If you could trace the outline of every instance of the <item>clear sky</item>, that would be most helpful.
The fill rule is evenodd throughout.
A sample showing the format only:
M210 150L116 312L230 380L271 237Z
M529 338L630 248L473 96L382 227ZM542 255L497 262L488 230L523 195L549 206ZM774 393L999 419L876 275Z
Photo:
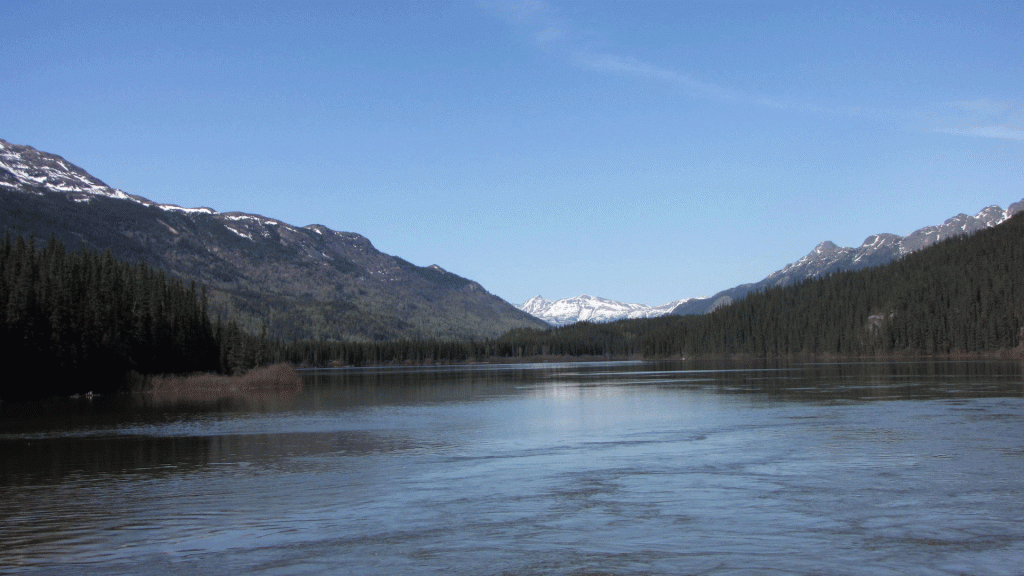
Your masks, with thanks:
M1024 2L884 3L465 1L365 2L62 2L2 0L0 14L4 38L0 52L0 138L64 156L116 188L164 203L257 213L300 226L315 223L362 234L381 250L420 265L438 264L517 304L539 293L550 299L586 294L651 305L701 295L760 279L809 252L824 239L855 247L873 232L904 234L954 215L1024 199Z

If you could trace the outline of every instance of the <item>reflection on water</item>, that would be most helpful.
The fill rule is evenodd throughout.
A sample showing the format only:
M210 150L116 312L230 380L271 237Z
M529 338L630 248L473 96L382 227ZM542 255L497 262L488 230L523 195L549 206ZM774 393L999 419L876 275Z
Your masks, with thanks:
M1019 574L1024 550L1024 391L1019 364L999 362L785 364L787 363L608 363L310 371L300 394L161 403L120 396L0 407L0 573L41 574L711 574Z
M5 461L0 466L0 484L40 484L59 483L66 480L87 477L113 477L126 473L167 474L174 470L192 470L209 463L210 439L202 437L151 437L147 436L73 437L41 438L20 440L7 438L0 440L0 453Z

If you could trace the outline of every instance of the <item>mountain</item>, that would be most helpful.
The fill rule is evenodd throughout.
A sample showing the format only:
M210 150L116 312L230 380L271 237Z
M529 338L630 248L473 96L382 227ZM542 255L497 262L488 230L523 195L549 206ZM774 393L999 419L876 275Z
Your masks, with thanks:
M634 358L740 358L823 358L827 359L885 357L979 358L996 356L1008 359L1024 358L1024 214L1018 214L1005 222L968 235L963 233L880 266L842 272L754 292L734 304L707 314L617 321L610 323L578 323L549 331L515 331L489 344L499 356L598 357L605 359ZM477 349L463 354L481 355Z
M561 326L581 321L606 322L629 318L649 318L664 315L686 302L685 299L654 307L642 304L625 303L587 295L550 301L539 295L516 307L554 326Z
M999 225L1015 214L1024 210L1024 200L1009 206L1006 210L994 205L985 208L973 216L961 214L948 219L941 225L922 228L902 237L892 234L876 234L868 237L859 248L840 247L830 241L822 242L807 255L755 283L741 285L720 292L709 298L695 298L684 301L670 312L676 315L703 314L740 299L752 292L771 287L792 285L806 279L818 277L841 270L859 270L883 265L946 239L979 231Z
M630 318L650 318L667 314L684 315L708 313L742 298L751 292L774 286L784 286L842 270L855 270L879 266L948 238L971 233L998 225L1024 209L1024 199L1004 210L997 206L989 206L973 216L961 214L948 219L941 225L925 227L902 237L892 234L876 234L868 237L859 248L840 247L830 241L822 242L806 256L757 282L738 286L720 292L711 297L687 298L657 307L625 303L587 295L550 301L538 296L516 307L557 327L581 321L604 322Z
M356 233L334 231L322 225L296 226L261 215L162 204L112 188L60 156L0 140L0 230L44 240L53 236L73 250L84 247L108 251L122 260L141 262L205 284L210 290L211 309L234 317L243 327L255 331L266 325L271 336L285 339L308 338L326 339L463 338L493 337L517 327L543 328L547 325L486 291L480 284L435 266L421 267L376 250L368 239Z

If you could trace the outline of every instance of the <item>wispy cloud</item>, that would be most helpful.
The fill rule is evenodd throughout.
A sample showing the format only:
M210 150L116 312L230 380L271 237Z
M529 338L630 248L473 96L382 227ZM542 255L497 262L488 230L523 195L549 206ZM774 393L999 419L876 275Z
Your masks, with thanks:
M1024 111L1019 104L1003 100L981 99L948 102L928 108L922 115L927 121L930 130L934 132L966 136L1024 141Z
M858 117L887 122L926 122L925 130L956 135L1024 141L1024 116L1019 105L990 99L963 100L916 108L888 109L853 105L827 106L751 94L697 78L683 72L626 56L594 51L577 39L569 22L562 18L551 4L543 0L481 0L483 4L525 35L538 46L563 53L575 65L601 72L628 75L673 85L683 89L693 97L709 98L774 109L821 115Z
M494 12L536 44L548 49L557 49L565 53L573 64L598 71L636 76L669 83L686 89L696 96L732 100L748 98L741 92L698 79L683 73L629 57L612 54L594 52L574 37L571 27L550 4L542 0L521 0L517 1L483 0L482 5Z
M979 137L1008 139L1024 141L1024 130L1017 130L1002 126L980 126L982 127L958 128L937 128L933 131L952 134Z
M951 108L975 115L979 117L1008 116L1015 112L1019 114L1021 110L1015 110L1009 103L997 101L990 99L979 99L968 101L954 101L947 104Z
M566 28L551 6L542 0L482 0L481 5L497 14L516 28L524 32L538 45L546 46L566 40Z
M608 54L595 54L583 51L574 53L574 59L580 64L592 69L617 73L629 74L662 81L685 88L699 95L730 100L742 99L747 97L740 92L711 83L701 81L679 72L634 59Z

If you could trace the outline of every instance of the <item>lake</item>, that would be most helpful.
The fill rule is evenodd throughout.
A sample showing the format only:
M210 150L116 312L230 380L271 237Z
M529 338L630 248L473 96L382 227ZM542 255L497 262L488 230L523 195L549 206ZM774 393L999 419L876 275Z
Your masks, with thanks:
M1024 378L1018 362L927 363L586 363L304 371L302 389L262 396L64 399L25 405L0 403L0 574L268 574L436 575L1023 574L1024 564Z

